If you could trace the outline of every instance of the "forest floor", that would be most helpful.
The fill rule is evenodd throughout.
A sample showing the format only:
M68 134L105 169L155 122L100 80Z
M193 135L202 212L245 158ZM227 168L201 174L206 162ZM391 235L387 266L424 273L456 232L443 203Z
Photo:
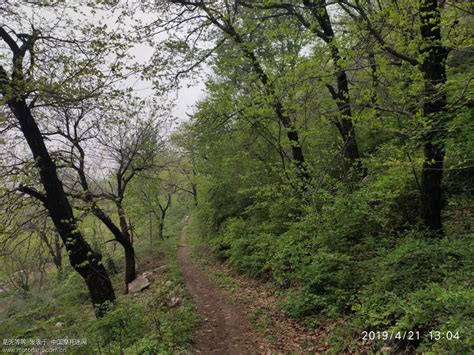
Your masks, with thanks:
M203 240L199 240L199 236L193 234L188 237L187 226L182 229L178 251L178 262L187 288L196 306L200 320L193 334L195 347L193 352L208 354L216 353L223 354L272 354L295 353L317 353L326 351L328 347L327 339L334 325L322 325L314 329L309 329L289 318L278 309L278 304L281 300L281 296L270 286L260 283L249 277L237 274L230 268L216 260Z
M195 347L194 352L199 353L210 354L214 353L239 354L264 353L270 349L265 339L255 329L249 320L246 313L226 295L198 263L192 257L191 246L187 244L186 225L182 230L178 252L178 261L188 290L196 306L200 321L194 332Z

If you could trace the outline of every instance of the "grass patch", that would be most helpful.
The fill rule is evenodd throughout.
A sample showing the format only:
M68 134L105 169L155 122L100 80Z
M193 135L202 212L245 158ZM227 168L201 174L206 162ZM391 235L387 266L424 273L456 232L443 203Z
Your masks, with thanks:
M122 272L112 277L118 299L117 303L107 315L99 320L95 320L86 287L79 275L71 270L66 270L65 280L52 282L52 287L40 292L33 292L27 297L20 297L13 292L2 294L0 301L0 333L3 339L24 339L28 348L30 339L47 339L46 348L58 347L50 344L51 340L60 339L86 339L87 345L58 346L71 354L173 354L190 353L192 342L192 330L198 318L194 307L187 294L177 261L178 236L174 235L167 239L160 241L155 240L153 250L147 245L141 245L136 248L141 273L148 266L153 265L159 259L160 264L166 265L165 271L156 276L149 291L133 295L123 295L123 276ZM119 252L112 257L119 269L123 269L121 255ZM171 300L177 296L181 300L177 306L171 307Z

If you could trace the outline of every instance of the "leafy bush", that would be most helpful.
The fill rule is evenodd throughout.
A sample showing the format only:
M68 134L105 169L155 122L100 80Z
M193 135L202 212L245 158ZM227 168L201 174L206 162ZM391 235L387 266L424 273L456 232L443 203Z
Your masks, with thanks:
M354 264L350 257L340 254L319 252L309 265L301 270L300 281L302 285L298 291L292 294L282 306L285 311L293 317L300 319L317 314L321 314L331 317L336 317L349 307L349 302L354 292Z
M106 347L112 351L121 352L125 349L133 344L141 338L147 329L146 313L143 307L139 302L135 302L131 300L123 300L111 307L112 309L103 317L91 322L89 330L89 338L101 348Z
M160 283L154 295L148 302L146 308L152 325L154 329L152 336L147 338L149 342L155 342L156 350L162 351L166 349L175 351L191 343L191 339L192 329L197 320L194 308L188 300L181 300L179 307L170 308L169 304L171 300L177 297L181 299L185 291L179 283L168 280Z
M387 344L395 351L413 350L464 353L473 345L465 334L472 334L472 315L473 243L468 227L458 228L469 224L461 216L470 216L472 196L464 196L459 208L451 198L449 211L460 220L450 218L445 224L449 229L444 238L434 238L424 233L419 220L419 191L411 160L407 159L405 150L390 142L378 147L365 163L369 170L368 176L352 186L329 177L317 191L307 191L308 199L297 214L292 201L285 205L283 195L288 192L275 191L274 186L247 188L246 193L253 198L253 203L242 212L232 214L212 233L211 244L215 253L240 272L275 281L285 292L286 298L279 304L286 313L310 326L314 326L324 319L351 319L340 324L331 337L331 349L341 352L358 350L362 330L419 330L422 337L421 341L388 343L379 340L366 345L377 351ZM463 340L449 342L445 339L429 340L429 330L456 331L465 335ZM269 197L270 191L277 197L272 201Z
M268 278L270 270L268 262L271 258L273 251L273 244L274 236L260 231L256 228L252 228L251 226L240 219L232 219L227 221L223 230L222 234L214 238L213 243L213 249L221 259L227 259L232 266L242 273L246 273L259 278Z
M275 252L272 258L269 262L272 272L272 277L280 287L294 287L298 285L298 275L301 275L304 269L311 263L311 259L314 253L314 240L303 231L298 228L292 228L291 230L284 234L275 238Z
M370 281L362 287L352 308L355 313L351 326L355 331L352 338L360 337L361 330L398 331L418 330L422 338L417 342L397 341L392 344L401 351L406 347L423 351L433 350L455 352L465 352L472 344L467 336L458 340L430 339L429 331L459 331L459 334L472 334L472 314L474 294L470 283L473 277L472 238L459 236L446 237L442 239L428 238L421 233L411 233L392 251L367 263L370 268ZM350 346L343 338L351 338L343 332L340 337L334 337L333 342L343 342L342 350ZM381 345L374 342L374 347Z
M424 334L424 340L417 351L426 351L431 349L431 351L447 353L467 353L473 348L474 344L472 336L474 329L472 322L474 315L474 290L456 286L450 287L437 284L430 284L426 288L418 290L408 295L405 299L401 299L399 304L402 311L402 315L393 328L397 330L417 329ZM443 336L437 339L436 334L428 334L433 331L439 332L444 335L449 331L453 334L459 334L459 339L447 339Z
M72 269L69 265L68 267L64 268L63 275L65 275L64 280L57 280L57 287L53 289L53 297L61 300L66 303L70 304L79 303L86 303L89 299L89 294L86 286L84 281L80 275Z

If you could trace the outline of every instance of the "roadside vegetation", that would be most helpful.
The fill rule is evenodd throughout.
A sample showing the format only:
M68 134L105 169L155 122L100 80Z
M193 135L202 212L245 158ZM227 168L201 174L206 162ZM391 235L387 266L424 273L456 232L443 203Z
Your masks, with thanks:
M284 349L285 327L295 329L297 351L425 353L472 353L474 324L474 237L474 65L473 8L471 2L427 0L360 0L162 1L29 2L8 0L0 4L0 332L9 347L11 339L87 339L87 344L68 344L68 351L79 353L184 353L193 351L192 332L199 320L175 260L182 227L189 222L191 244L207 252L196 254L199 261L230 294L242 294L242 303L249 305L254 323L277 347ZM184 88L198 83L204 90L187 115L174 116ZM268 306L251 299L270 300Z

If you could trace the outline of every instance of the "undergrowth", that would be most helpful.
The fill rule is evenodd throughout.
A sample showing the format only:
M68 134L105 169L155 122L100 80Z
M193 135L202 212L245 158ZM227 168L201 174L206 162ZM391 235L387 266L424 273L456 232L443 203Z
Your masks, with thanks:
M13 292L2 295L0 333L4 339L23 339L27 341L38 339L54 340L59 339L85 340L87 344L59 346L73 354L167 354L190 353L192 329L197 320L195 309L187 295L175 256L177 249L177 234L173 237L160 242L154 247L159 253L151 251L147 248L138 248L138 257L143 263L159 257L166 266L166 271L156 279L147 293L135 295L120 295L123 279L121 274L115 275L113 279L118 299L116 304L110 305L111 309L102 319L95 319L88 298L87 290L78 274L70 270L65 271L65 279L56 283L52 288L20 298ZM176 296L181 300L177 306L171 307L170 302ZM116 261L119 265L120 255L116 255Z
M296 204L284 194L273 196L245 191L253 199L252 206L223 219L219 217L226 211L212 206L213 191L208 189L196 214L199 233L205 236L217 258L231 266L236 271L264 281L270 281L284 292L279 307L284 313L310 328L326 324L338 324L330 336L330 350L336 352L389 349L393 351L461 353L469 353L474 347L472 336L474 329L474 291L471 283L474 278L472 215L472 196L460 193L451 196L444 215L446 228L443 236L434 236L425 232L418 222L417 190L410 172L397 164L383 171L382 164L374 161L372 175L355 188L349 189L336 181L328 181L324 189L320 189L314 201L304 206L304 211L295 215ZM386 332L394 334L412 331L419 335L413 340L380 337L363 341L363 331ZM229 205L228 210L237 209Z

